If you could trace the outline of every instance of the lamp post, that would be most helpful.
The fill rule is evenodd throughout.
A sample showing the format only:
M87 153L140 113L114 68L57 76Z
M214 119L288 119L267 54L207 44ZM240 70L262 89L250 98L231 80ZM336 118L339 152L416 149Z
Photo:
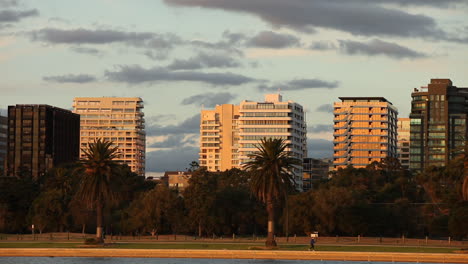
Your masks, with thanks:
M31 227L32 227L32 235L34 241L35 239L35 228L33 223Z

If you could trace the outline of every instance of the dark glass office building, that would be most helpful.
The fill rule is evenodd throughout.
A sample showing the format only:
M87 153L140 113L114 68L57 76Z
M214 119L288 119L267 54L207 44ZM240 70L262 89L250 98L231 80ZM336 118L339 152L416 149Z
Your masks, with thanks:
M0 116L0 175L3 175L4 169L5 160L7 145L7 117L1 116Z
M449 160L456 154L455 150L463 146L464 142L467 138L467 125L466 127L468 108L468 88L459 88L453 85L451 79L431 79L431 83L427 87L415 88L412 94L412 105L410 117L410 169L417 171L421 171L430 166L443 166L447 165Z
M17 105L8 107L8 127L7 150L7 160L6 175L20 177L29 175L36 179L53 167L62 164L77 161L79 157L79 146L80 116L71 112L71 111L47 105Z

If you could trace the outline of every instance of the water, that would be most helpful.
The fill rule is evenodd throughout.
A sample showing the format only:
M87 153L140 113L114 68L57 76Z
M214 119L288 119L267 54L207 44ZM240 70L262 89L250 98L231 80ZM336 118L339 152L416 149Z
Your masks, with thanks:
M184 264L188 263L193 264L409 264L409 262L384 262L350 261L325 261L281 260L255 260L233 259L198 259L154 258L98 258L76 257L0 257L0 263L3 264Z

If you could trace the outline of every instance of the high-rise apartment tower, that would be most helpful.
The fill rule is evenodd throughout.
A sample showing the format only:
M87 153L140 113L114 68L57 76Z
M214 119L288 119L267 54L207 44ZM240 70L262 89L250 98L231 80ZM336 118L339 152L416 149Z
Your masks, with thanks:
M379 162L386 157L397 157L397 110L391 103L382 97L340 97L341 102L334 102L334 169L342 168L351 165L358 168L362 168L375 161Z
M88 144L99 138L113 142L114 146L118 146L120 154L118 162L126 164L131 168L131 170L141 176L145 176L145 132L143 108L143 102L141 98L135 97L79 97L74 99L73 106L73 111L81 116L81 123L80 142L81 148L85 148ZM80 157L85 156L81 150Z
M459 88L453 85L451 79L431 79L430 83L427 87L415 88L412 94L411 120L410 131L411 135L410 142L410 169L417 171L421 171L430 166L443 166L447 165L449 160L456 154L456 150L462 146L467 139L468 88Z
M215 110L203 110L201 116L200 166L205 166L209 171L225 170L233 168L241 168L243 163L249 160L248 155L256 152L257 146L262 138L283 138L288 146L286 150L291 152L297 159L301 160L307 156L306 131L305 115L302 106L292 101L283 101L280 94L270 94L265 96L265 102L244 101L238 106L229 104L216 106ZM302 190L302 164L295 168L294 173L297 189Z
M0 175L3 175L4 172L5 158L7 150L7 127L8 121L7 123L7 118L8 117L0 116Z
M398 158L402 167L405 169L409 170L410 158L410 118L398 118L397 131L398 135L397 137L398 141L397 142L397 148Z
M26 176L30 176L36 179L40 177L50 169L58 165L77 161L79 156L79 140L80 116L71 112L71 111L47 105L17 105L8 107L8 123L7 162L6 175L19 177Z

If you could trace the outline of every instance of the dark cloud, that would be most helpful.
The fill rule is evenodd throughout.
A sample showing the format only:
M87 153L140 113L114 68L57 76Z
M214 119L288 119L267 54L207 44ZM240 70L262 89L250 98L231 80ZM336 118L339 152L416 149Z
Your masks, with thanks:
M262 91L275 91L279 90L287 91L298 90L311 89L324 88L333 89L339 87L339 82L335 81L330 82L318 79L296 79L291 81L283 83L276 84L271 86L265 85L261 85L257 88Z
M191 70L207 68L228 68L237 67L241 66L240 62L233 58L232 57L220 54L213 54L201 53L194 57L190 58L186 60L174 60L168 67L168 69L173 70Z
M329 113L333 113L334 110L333 105L329 104L324 104L317 107L316 111L319 112Z
M200 127L200 113L186 119L178 124L174 125L169 125L163 126L159 124L157 120L153 120L152 122L148 122L147 118L147 123L146 132L148 136L162 136L167 135L194 134L199 133Z
M264 31L259 33L251 39L248 43L249 46L259 47L266 48L272 48L277 49L300 46L300 42L299 38L289 34L283 34L277 33L270 31Z
M256 81L254 79L241 75L230 73L208 73L192 71L172 71L165 68L155 67L148 70L136 65L131 66L119 66L118 71L106 71L105 75L110 81L121 82L132 84L166 82L183 81L200 82L209 84L215 86L224 86L231 85L236 86Z
M308 126L308 129L307 127L308 132L315 133L332 132L333 132L333 125L324 124L320 124L318 125Z
M0 10L0 23L17 22L18 22L24 18L30 17L37 16L39 15L39 11L36 9L32 9L30 10L17 11L11 10Z
M77 74L79 75L71 74L67 74L69 75L51 76L47 76L43 77L43 80L48 82L65 83L85 83L94 82L98 79L97 78L91 75L85 74Z
M163 0L168 4L173 6L211 8L257 15L258 17L276 27L288 27L300 31L313 32L316 27L339 30L356 35L373 36L425 37L439 37L444 34L437 26L433 18L419 14L414 14L380 5L374 4L370 1L366 5L347 0L290 0L286 1L281 0Z
M75 46L70 48L71 50L77 53L92 55L96 56L101 55L102 55L102 52L100 50L93 48L77 46Z
M333 157L333 142L328 140L320 139L308 139L308 156L314 158L329 158Z
M223 92L221 93L212 93L200 94L188 97L188 98L183 99L182 104L183 105L193 105L191 104L198 106L204 105L205 107L212 108L219 104L219 105L229 103L232 99L236 98L236 95L230 94L232 93Z
M0 0L0 7L2 8L6 8L18 6L18 1L16 0Z
M123 42L136 44L153 39L156 35L153 33L145 32L141 33L135 32L128 32L113 30L90 30L81 28L77 29L67 30L52 28L45 28L31 33L32 39L36 41L40 41L53 44L104 44L118 42Z
M191 161L198 161L199 157L198 153L200 148L194 147L189 147L187 146L185 147L174 148L169 150L163 150L148 152L146 155L146 170L155 172L174 171L182 171L187 169Z
M340 40L340 50L344 53L350 55L357 55L357 54L370 56L379 55L384 55L393 58L398 59L402 59L406 58L408 59L423 58L428 56L424 53L413 50L395 43L382 41L377 39L374 39L368 42L362 42L347 40Z

